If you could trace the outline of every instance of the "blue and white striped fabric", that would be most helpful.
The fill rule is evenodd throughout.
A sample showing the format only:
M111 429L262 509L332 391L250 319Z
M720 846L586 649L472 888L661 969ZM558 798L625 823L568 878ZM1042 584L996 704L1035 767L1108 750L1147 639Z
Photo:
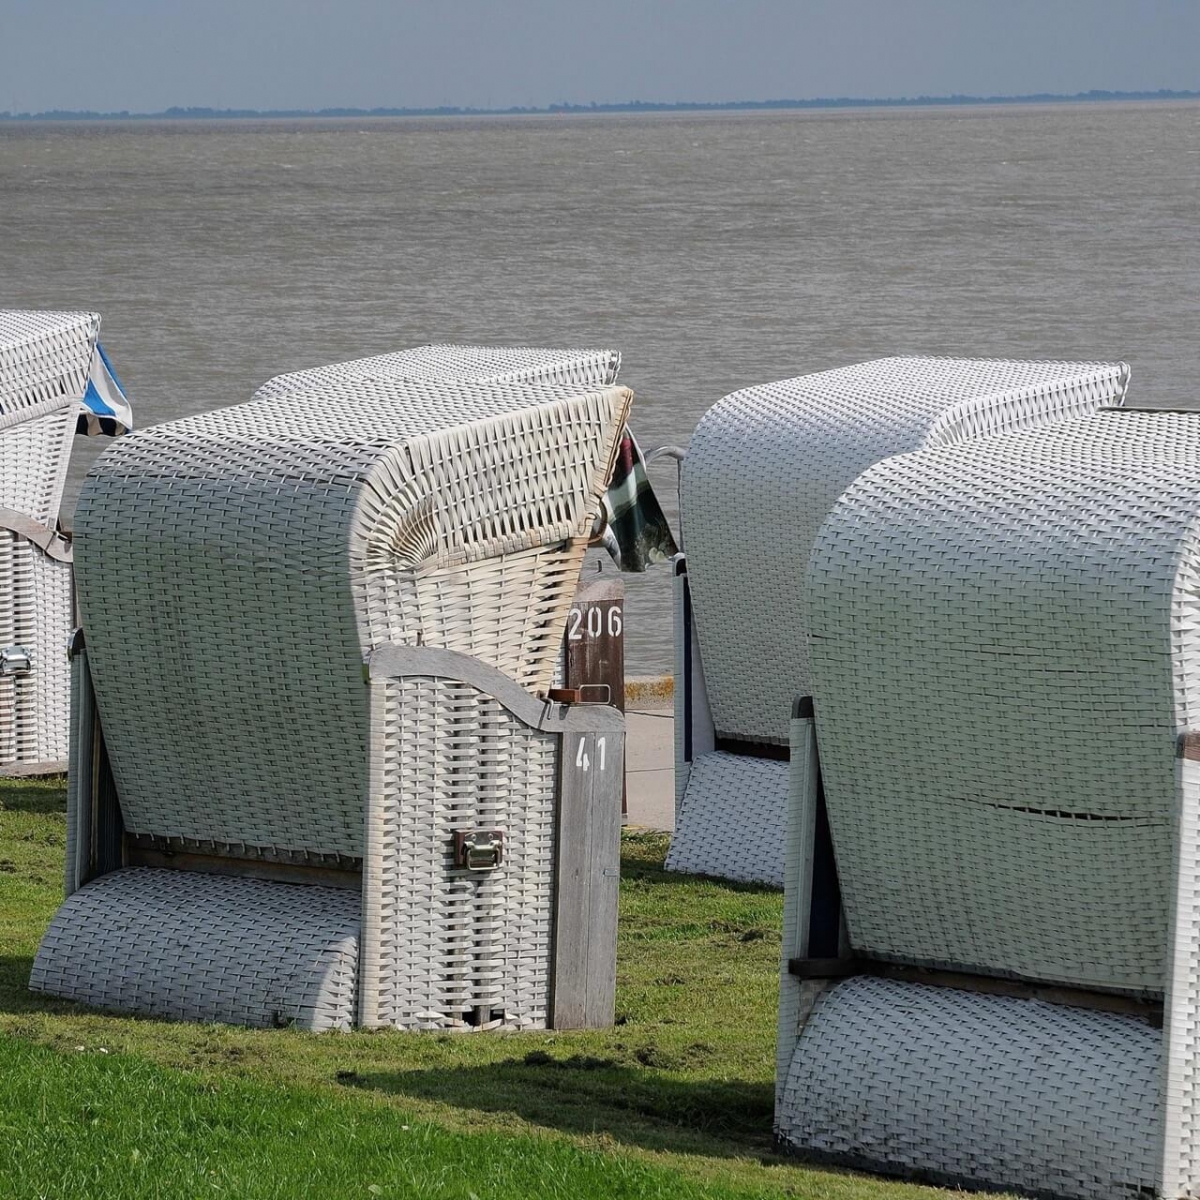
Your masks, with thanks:
M79 414L76 430L77 434L115 436L129 432L133 425L132 411L121 384L114 371L102 346L97 340L92 358L87 388L82 401L83 409Z

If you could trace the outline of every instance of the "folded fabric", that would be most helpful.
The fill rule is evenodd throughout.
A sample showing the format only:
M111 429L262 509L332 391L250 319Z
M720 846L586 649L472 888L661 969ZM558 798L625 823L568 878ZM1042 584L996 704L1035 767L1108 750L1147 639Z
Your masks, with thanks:
M677 547L665 516L648 478L644 457L632 435L627 430L621 441L611 482L603 500L603 510L606 522L601 541L622 572L643 573L653 563L668 560L677 553Z
M76 434L116 436L129 432L133 426L131 406L102 346L97 342L92 355L87 388L82 401L83 409L78 416Z

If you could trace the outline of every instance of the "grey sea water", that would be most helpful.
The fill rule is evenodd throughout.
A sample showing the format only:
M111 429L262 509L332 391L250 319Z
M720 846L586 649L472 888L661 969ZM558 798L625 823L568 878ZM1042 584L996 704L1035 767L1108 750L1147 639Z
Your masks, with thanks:
M143 425L246 400L259 383L279 372L435 340L614 346L624 353L622 379L637 391L634 427L644 445L685 441L704 409L733 388L897 352L1129 359L1135 398L1148 404L1191 404L1200 398L1200 104L1083 104L1061 106L698 115L116 124L0 124L0 307L82 307L103 313L103 337ZM671 660L667 568L629 581L628 658L634 671L668 670ZM78 440L72 494L97 447ZM655 474L674 517L673 475L669 468Z

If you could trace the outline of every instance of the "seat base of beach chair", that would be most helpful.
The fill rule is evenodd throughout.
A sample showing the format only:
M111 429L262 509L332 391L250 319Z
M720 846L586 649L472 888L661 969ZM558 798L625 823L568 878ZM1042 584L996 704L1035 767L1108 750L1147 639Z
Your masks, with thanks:
M132 868L107 874L73 893L59 909L37 952L30 981L30 989L101 1008L161 1018L218 1022L254 1026L293 1026L311 1031L352 1027L356 1014L360 904L358 890L302 885L164 869Z
M1059 1200L1109 1200L1116 1196L1157 1196L1162 1152L1161 1082L1163 1033L1143 1017L858 975L823 992L798 1041L784 1082L776 1129L783 1145L809 1159L949 1186L1003 1189Z
M692 763L665 866L670 871L701 874L734 881L763 883L782 888L784 881L784 844L789 782L789 763L716 751L697 757Z

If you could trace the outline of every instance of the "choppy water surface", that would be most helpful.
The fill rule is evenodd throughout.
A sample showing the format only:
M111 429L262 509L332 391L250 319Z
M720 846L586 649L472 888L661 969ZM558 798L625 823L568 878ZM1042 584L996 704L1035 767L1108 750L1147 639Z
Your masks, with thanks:
M617 346L624 354L623 380L638 392L635 427L643 443L684 442L704 409L732 388L885 354L919 352L1129 359L1139 401L1187 405L1200 397L1200 237L1200 104L506 119L93 125L0 125L0 306L91 308L104 314L104 339L144 425L243 400L271 374L435 340ZM630 581L628 656L635 671L669 669L670 641L667 570ZM93 449L81 441L72 479L76 487ZM674 510L671 470L658 476Z

